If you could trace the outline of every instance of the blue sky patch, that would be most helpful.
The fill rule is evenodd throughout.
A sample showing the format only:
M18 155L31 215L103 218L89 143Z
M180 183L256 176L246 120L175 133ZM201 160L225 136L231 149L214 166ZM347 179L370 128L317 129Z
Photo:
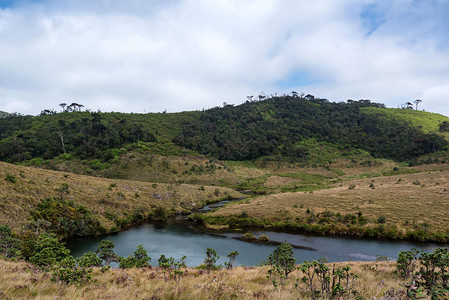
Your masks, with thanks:
M14 0L0 0L0 8L9 8L13 6L14 6L14 4L18 1Z
M299 70L292 73L285 79L281 80L276 83L276 86L282 90L290 89L294 89L299 87L304 86L321 83L322 81L312 76L308 73L304 71Z
M377 4L372 4L364 7L360 15L361 18L364 26L367 30L366 35L370 35L371 34L379 28L382 24L386 22L385 13Z

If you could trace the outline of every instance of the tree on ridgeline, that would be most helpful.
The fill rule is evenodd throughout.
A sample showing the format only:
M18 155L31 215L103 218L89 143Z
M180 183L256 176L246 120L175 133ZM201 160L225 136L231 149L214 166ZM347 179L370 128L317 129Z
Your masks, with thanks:
M414 102L416 106L416 110L418 110L418 104L422 102L422 100L421 99L418 99L414 100Z

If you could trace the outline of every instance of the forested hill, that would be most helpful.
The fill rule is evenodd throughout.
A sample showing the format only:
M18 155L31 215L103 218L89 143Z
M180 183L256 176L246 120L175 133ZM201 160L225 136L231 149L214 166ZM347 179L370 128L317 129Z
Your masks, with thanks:
M10 115L9 113L2 111L0 111L0 119L6 117Z
M19 162L36 158L50 159L60 155L69 155L84 159L96 158L106 161L115 157L122 151L137 146L160 151L178 149L178 154L185 153L189 150L221 159L232 160L254 159L263 156L280 155L306 161L310 151L310 141L331 145L337 149L360 149L365 150L375 157L382 157L403 160L439 150L447 146L447 141L436 131L424 132L416 122L408 122L406 118L392 118L383 112L388 110L383 105L366 100L335 103L322 99L304 98L288 96L270 98L262 101L250 101L238 106L227 105L200 112L134 114L87 112L74 112L52 113L39 116L10 116L0 120L0 160L10 162ZM425 117L432 114L422 112Z
M306 158L309 150L307 146L303 141L313 138L320 142L331 143L340 148L357 148L365 150L375 157L392 158L396 160L403 160L439 150L447 144L443 137L435 133L424 133L420 127L412 124L403 118L390 118L385 115L374 110L364 110L364 108L376 108L382 110L387 110L384 105L364 100L345 103L335 103L322 99L308 99L289 96L272 98L258 102L249 102L235 107L229 106L207 110L195 120L183 122L182 133L175 138L176 143L190 149L222 159L235 160L251 159L266 155L279 154L290 157Z

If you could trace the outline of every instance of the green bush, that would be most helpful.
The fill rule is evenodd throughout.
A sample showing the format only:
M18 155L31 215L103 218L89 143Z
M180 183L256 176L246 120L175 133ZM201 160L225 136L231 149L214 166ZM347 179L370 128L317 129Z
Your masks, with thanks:
M273 252L267 259L268 263L271 265L273 270L277 273L283 278L287 279L289 274L295 269L295 265L296 259L294 258L292 246L288 242L284 242L276 248Z
M439 248L430 253L417 251L415 248L410 251L401 252L399 255L397 267L397 272L403 277L412 275L412 279L413 280L403 285L407 288L407 295L412 299L416 299L425 297L425 295L430 296L430 299L446 299L449 295L449 250L446 248ZM420 268L415 272L417 264Z
M148 255L146 250L144 249L142 244L140 244L137 248L137 249L134 253L134 255L130 255L126 258L120 258L119 263L119 267L122 268L132 268L134 267L139 268L149 266L149 261L150 263L151 259Z
M17 180L15 176L10 174L6 174L5 177L5 181L11 182L12 183L16 183Z
M171 257L166 259L165 255L161 255L159 259L158 260L159 265L163 270L165 282L166 280L167 282L168 276L174 279L176 283L177 281L179 284L179 282L181 278L184 273L185 272L180 269L183 267L185 268L186 266L185 262L186 256L183 256L179 261L175 261L175 259Z
M17 238L13 234L9 226L5 225L0 225L0 255L4 256L9 258L17 256L18 252L20 248L21 241Z
M211 248L207 248L206 253L206 257L204 261L204 264L207 270L215 270L220 268L220 266L218 265L216 265L216 263L219 258L215 249Z
M57 199L50 197L43 199L31 213L31 215L34 221L44 220L51 223L51 230L64 237L92 235L98 233L103 233L104 228L101 228L100 223L93 218L89 210L84 207L62 199L63 194L67 193L63 186L58 190L61 194L61 198Z
M386 217L384 216L379 216L377 220L377 223L382 224L386 223Z
M232 251L226 256L229 258L229 262L225 262L225 264L226 268L232 270L234 262L236 258L239 254L239 252L237 251Z
M89 253L82 254L84 255L77 259L77 264L81 267L88 267L86 268L93 267L101 267L102 265L102 260L98 257L96 253L92 252L87 252Z
M166 221L168 218L169 214L165 208L161 206L158 206L157 208L153 210L153 213L149 215L149 218L153 220L154 221Z
M29 258L30 262L45 269L57 263L70 256L70 250L65 247L64 244L60 243L56 235L49 233L41 233L38 237L35 243L34 248L34 253Z
M114 253L113 249L115 246L113 242L109 240L101 240L96 250L96 253L101 260L104 261L105 266L106 265L110 265L110 263L114 262L118 262L120 259L120 257Z
M90 281L92 278L92 268L81 266L76 264L75 260L72 256L68 256L52 266L52 270L53 270L51 279L52 281L61 282L67 284L75 284L79 285L86 282Z

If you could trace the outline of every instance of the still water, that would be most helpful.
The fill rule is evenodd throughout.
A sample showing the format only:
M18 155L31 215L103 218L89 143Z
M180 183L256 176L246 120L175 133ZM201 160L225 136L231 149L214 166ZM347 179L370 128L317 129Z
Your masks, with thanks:
M236 260L236 265L254 266L266 259L276 246L244 242L234 238L242 236L242 232L212 233L187 221L183 217L179 217L166 223L154 224L144 224L119 233L100 237L86 237L72 240L66 244L71 249L73 256L79 256L88 251L94 251L101 239L108 239L115 243L115 251L118 255L127 256L133 253L139 244L143 245L152 259L151 264L155 265L161 254L178 259L185 255L187 256L186 262L188 266L198 266L204 261L206 248L214 248L220 257L219 263L223 264L227 261L226 256L229 252L236 250L240 253ZM342 237L327 237L264 231L251 231L257 236L264 234L269 237L271 241L281 242L286 241L299 247L304 247L308 249L294 249L295 258L298 264L306 260L315 260L325 257L331 262L346 261L376 261L376 255L386 256L392 259L396 259L399 252L409 250L413 247L430 251L439 247L447 247L448 245L427 244L396 241L386 241L346 238Z

